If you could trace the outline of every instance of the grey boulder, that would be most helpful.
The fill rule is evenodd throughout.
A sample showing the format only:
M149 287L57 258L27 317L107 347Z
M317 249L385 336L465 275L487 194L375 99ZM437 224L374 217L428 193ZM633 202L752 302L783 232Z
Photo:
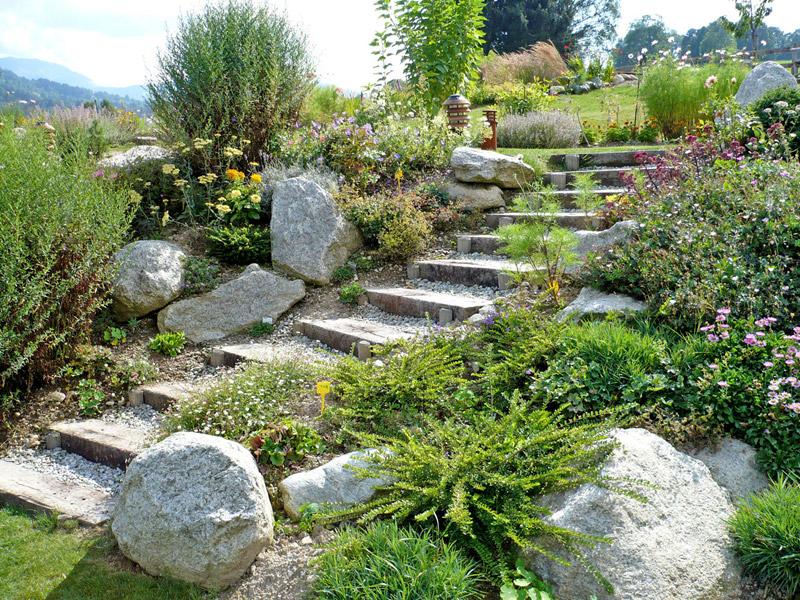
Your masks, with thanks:
M341 456L321 466L309 471L294 474L281 481L279 485L285 512L292 518L300 518L300 507L306 503L336 504L335 509L341 509L367 501L375 494L375 487L389 484L389 480L378 478L359 479L347 465L365 468L370 464L358 459L363 455L362 452L353 452ZM377 450L366 450L365 452L372 453Z
M482 211L494 208L505 207L505 201L501 188L495 185L483 184L467 184L459 182L451 182L447 188L447 193L449 197L463 202L464 208L474 211Z
M755 67L745 78L735 96L735 101L742 106L746 107L762 97L767 91L785 86L797 90L798 83L789 71L775 61L767 61Z
M238 278L220 286L207 294L173 303L159 312L157 321L160 332L175 331L184 333L188 339L194 342L202 342L219 339L244 331L265 319L276 320L293 305L305 296L305 286L302 281L285 279L262 269L256 264L251 264Z
M707 467L700 462L678 451L665 441L642 429L613 430L611 435L619 444L602 470L601 476L644 480L657 487L634 486L629 488L648 499L648 503L590 484L585 484L575 489L544 497L541 502L553 511L545 520L549 524L612 540L611 544L599 542L593 547L579 546L585 557L613 586L616 594L610 595L580 563L549 539L537 538L533 540L571 563L567 567L533 550L524 553L528 566L543 579L551 583L558 598L588 599L593 594L600 600L717 600L738 598L741 575L739 564L730 549L731 541L725 521L735 511L726 493L713 479Z
M615 244L626 241L630 236L632 232L638 228L638 223L633 220L629 220L616 223L610 228L602 231L588 231L584 230L573 232L578 240L577 245L573 248L573 252L582 260L586 259L590 253L597 253ZM576 272L581 268L580 264L570 266L566 270L567 274Z
M209 435L182 432L173 435L137 456L128 467L123 483L123 489L114 511L111 528L123 554L143 567L148 573L158 576L165 575L213 589L223 589L239 579L263 548L272 543L274 522L271 504L263 479L252 456L241 444Z
M184 264L187 256L178 246L164 241L137 241L126 246L114 256L119 265L112 289L113 310L117 319L124 320L140 317L165 306L181 294L185 277Z
M756 458L756 451L752 446L732 438L724 438L718 444L699 450L693 450L688 453L705 464L716 482L730 493L731 499L735 502L746 499L753 493L760 491L769 485L769 480L763 472L759 469Z
M111 169L122 169L130 167L142 162L154 160L165 160L174 155L171 151L157 146L147 145L134 146L134 147L127 151L98 161L98 166L102 168Z
M283 182L274 191L272 196L271 239L273 268L317 285L327 285L330 281L334 270L344 265L350 256L363 245L363 239L356 226L347 220L330 194L316 183L300 178L294 178Z
M454 150L451 157L451 165L457 180L466 183L473 183L490 184L505 188L519 189L534 181L536 177L536 171L517 157L513 157L495 152L467 147L459 147Z
M646 304L628 296L620 294L609 294L590 287L584 287L577 298L558 314L559 323L571 318L575 323L589 316L602 316L615 312L630 314L642 311L648 308Z

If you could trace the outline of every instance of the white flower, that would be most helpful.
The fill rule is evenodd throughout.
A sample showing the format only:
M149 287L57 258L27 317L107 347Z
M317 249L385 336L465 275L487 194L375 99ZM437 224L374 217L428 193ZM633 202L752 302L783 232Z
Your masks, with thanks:
M675 37L673 36L669 36L667 40L669 43L673 43L675 41Z
M658 40L654 40L651 42L651 46L655 46L658 42Z

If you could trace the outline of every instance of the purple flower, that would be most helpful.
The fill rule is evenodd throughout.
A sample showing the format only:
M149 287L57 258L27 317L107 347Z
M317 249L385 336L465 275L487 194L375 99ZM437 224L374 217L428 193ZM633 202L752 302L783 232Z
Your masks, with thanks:
M753 346L756 342L756 337L752 333L748 333L743 340L745 344L749 346Z
M701 332L705 332L713 330L716 327L713 325L706 325L708 326L701 327L700 330Z
M717 370L719 368L717 364L713 363L711 363L710 365L709 363L709 368L713 370Z
M717 336L713 334L708 334L708 340L712 342L712 343L716 343L720 341L720 338Z
M529 369L525 371L527 375L532 375L533 373L534 372L530 369Z
M770 361L765 361L763 364L764 367L769 368L770 368L774 366L774 363Z
M322 165L324 161L323 157L319 157L317 160L318 164Z

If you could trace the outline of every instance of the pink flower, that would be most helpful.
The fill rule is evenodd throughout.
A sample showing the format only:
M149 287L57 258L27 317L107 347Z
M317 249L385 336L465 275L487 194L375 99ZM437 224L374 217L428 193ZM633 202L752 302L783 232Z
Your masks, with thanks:
M708 77L705 83L705 88L709 88L714 84L717 82L717 77L712 75L713 76Z
M723 388L727 388L729 387L729 383L725 381L719 381L718 384L718 386Z

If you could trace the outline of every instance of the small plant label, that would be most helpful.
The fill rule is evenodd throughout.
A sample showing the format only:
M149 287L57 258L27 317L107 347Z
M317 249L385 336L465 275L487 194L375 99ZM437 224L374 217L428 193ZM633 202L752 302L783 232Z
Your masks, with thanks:
M322 381L317 383L317 392L321 397L321 413L323 413L325 406L325 396L330 392L331 386L330 382Z

